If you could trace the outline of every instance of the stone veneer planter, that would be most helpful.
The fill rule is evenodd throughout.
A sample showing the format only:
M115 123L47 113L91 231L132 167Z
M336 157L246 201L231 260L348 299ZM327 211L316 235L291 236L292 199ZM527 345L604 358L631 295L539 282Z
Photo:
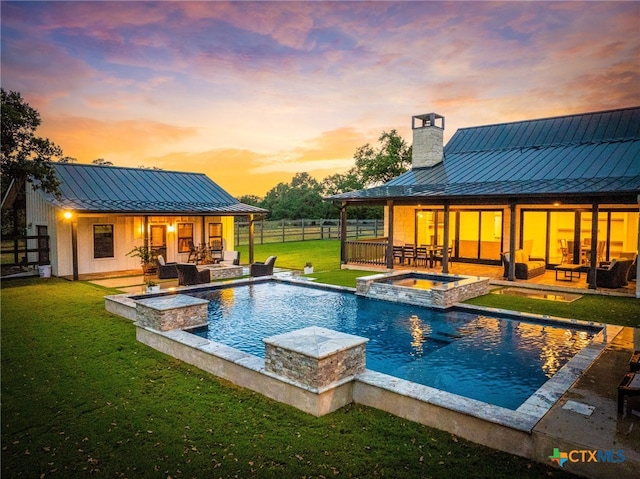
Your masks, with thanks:
M336 384L353 380L356 375L364 372L366 360L366 343L368 339L324 328L314 326L263 339L265 346L265 369L269 372L303 385L314 390L322 390Z
M140 325L161 331L165 331L177 329L189 328L207 323L208 305L208 301L190 296L179 294L141 299L136 302L136 322Z

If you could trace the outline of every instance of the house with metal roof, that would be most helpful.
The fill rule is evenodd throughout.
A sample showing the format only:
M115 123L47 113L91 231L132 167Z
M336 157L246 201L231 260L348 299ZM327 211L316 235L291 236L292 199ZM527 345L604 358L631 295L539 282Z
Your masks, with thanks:
M591 270L593 279L598 262L635 255L640 247L638 231L640 192L640 106L613 110L465 128L457 130L445 147L443 143L444 116L432 113L412 117L413 145L412 169L383 185L333 196L327 199L341 204L344 220L348 206L384 205L387 246L380 263L390 269L394 267L393 245L446 245L442 252L442 269L447 273L449 261L500 265L504 252L524 250L527 256L544 262L546 268L569 262ZM344 241L342 251L342 262L377 262L375 258L359 258L350 253L364 254L362 248L352 248ZM514 280L514 267L512 261L506 272L508 279Z
M266 210L241 203L204 174L137 168L127 168L89 164L53 163L53 167L60 182L59 196L26 187L26 202L27 235L49 236L49 261L54 275L78 278L79 274L102 273L139 268L139 259L127 255L135 246L146 246L162 254L168 262L187 262L191 243L209 245L216 241L229 251L234 249L234 217L265 214Z

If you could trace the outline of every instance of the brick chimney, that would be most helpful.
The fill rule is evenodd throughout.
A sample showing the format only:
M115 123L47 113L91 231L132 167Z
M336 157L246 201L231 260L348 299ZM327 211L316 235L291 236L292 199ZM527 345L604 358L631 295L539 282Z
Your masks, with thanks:
M435 113L427 113L429 114L416 115L412 117L413 142L412 153L412 168L432 167L443 160L443 145L444 117Z

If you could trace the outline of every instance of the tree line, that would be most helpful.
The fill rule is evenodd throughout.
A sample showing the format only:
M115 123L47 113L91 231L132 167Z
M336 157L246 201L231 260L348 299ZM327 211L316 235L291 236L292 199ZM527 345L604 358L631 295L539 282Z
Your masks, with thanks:
M253 195L248 195L237 197L243 203L258 206L269 210L268 219L339 218L339 207L322 199L328 196L382 184L398 176L409 169L411 163L412 147L394 130L381 132L377 145L366 144L357 148L354 157L355 162L353 167L343 174L337 173L326 177L320 182L305 172L296 174L289 183L280 183L266 193L263 199ZM350 210L349 217L359 219L375 219L383 217L383 207L367 207Z
M345 173L336 173L318 181L306 172L297 173L289 183L280 183L267 192L263 198L253 195L246 195L236 198L243 203L257 206L270 210L267 219L339 218L339 207L322 199L328 196L382 184L408 170L411 164L412 147L394 130L381 132L376 145L366 144L357 148L354 154L354 166ZM36 136L36 130L41 124L40 114L26 102L18 92L1 90L1 103L2 125L0 163L2 178L2 197L12 180L29 183L34 187L53 194L59 194L59 183L51 162L76 162L74 158L63 155L62 149L48 139ZM348 214L352 218L365 219L383 218L383 207L356 208ZM113 166L112 162L99 158L92 163L103 166Z

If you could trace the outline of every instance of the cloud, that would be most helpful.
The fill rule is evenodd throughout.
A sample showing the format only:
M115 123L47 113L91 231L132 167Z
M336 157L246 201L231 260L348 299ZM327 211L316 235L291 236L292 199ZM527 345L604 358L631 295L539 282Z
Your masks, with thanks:
M132 166L162 161L161 167L210 169L212 176L240 182L227 188L241 190L254 183L260 192L271 187L268 181L289 181L292 173L303 171L319 176L349 167L356 147L375 142L381 131L395 129L410 142L410 116L433 111L446 116L445 140L461 127L614 108L639 104L640 2L92 2L4 2L1 20L3 87L18 91L41 112L44 130L69 154L88 162L97 157ZM228 173L228 157L241 166Z
M76 117L65 115L49 115L37 133L48 138L63 148L64 155L73 157L82 162L90 162L97 158L103 158L118 164L123 159L134 161L167 148L174 143L193 136L197 134L197 129L193 128L168 124L160 122L132 120L112 121L104 121L83 117Z

